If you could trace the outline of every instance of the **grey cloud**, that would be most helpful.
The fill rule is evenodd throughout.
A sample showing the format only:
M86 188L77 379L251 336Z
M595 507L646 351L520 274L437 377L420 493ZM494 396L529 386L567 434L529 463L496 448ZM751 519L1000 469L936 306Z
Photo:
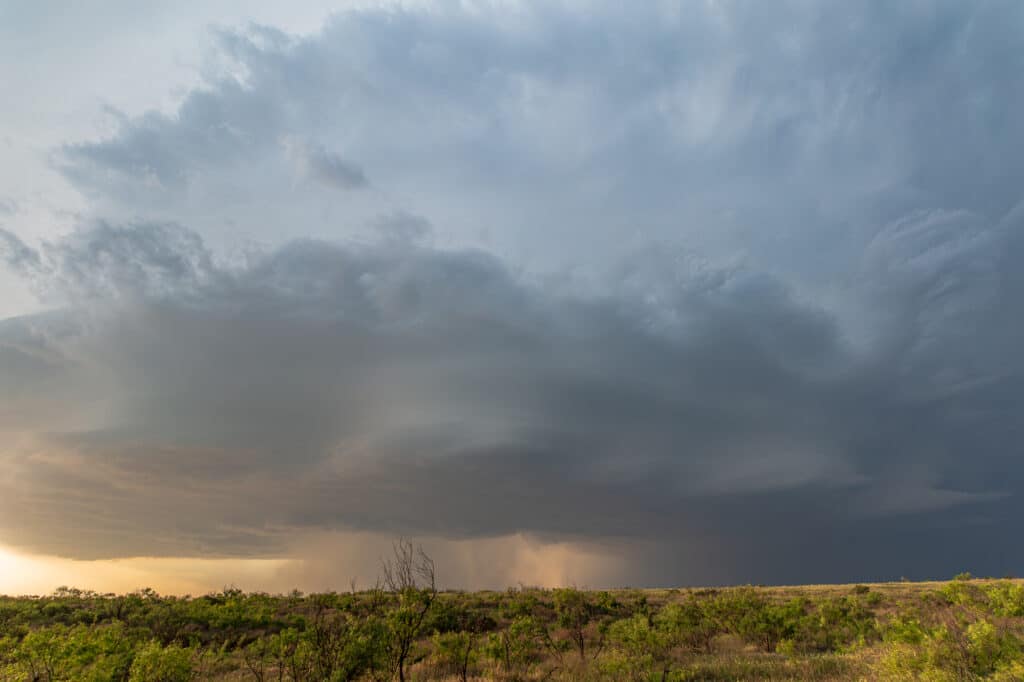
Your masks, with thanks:
M339 13L316 35L295 38L264 27L217 33L219 52L232 68L209 73L204 87L188 94L176 113L130 117L111 138L68 145L59 163L70 180L120 217L155 216L191 225L212 238L226 220L244 220L261 239L344 235L353 221L398 209L422 214L466 244L485 227L499 253L527 256L547 267L614 263L624 241L637 246L657 240L682 243L718 260L741 250L751 261L796 285L819 286L835 273L850 274L850 254L863 250L879 228L916 211L969 211L990 224L1018 202L1019 157L1004 152L1024 139L1022 124L1012 114L1024 93L1019 82L1021 6L1012 2L891 6L881 3L816 7L786 2L759 9L736 4L690 4L676 12L659 3L623 9L615 3L597 3L585 14L558 4L526 2L516 8L363 10ZM362 186L366 177L353 158L373 169L373 183L387 194L360 197L340 216L331 196L292 196L277 146L282 139L316 140L304 154L313 176L336 187Z
M670 543L679 553L658 549L659 569L635 569L638 581L753 579L750 560L772 538L784 548L794 533L814 542L872 527L876 563L857 557L850 565L880 576L896 561L923 571L935 555L902 537L912 527L958 535L959 509L981 517L969 533L1008 533L1022 478L1012 444L1021 373L1014 355L986 358L987 346L944 356L949 367L937 367L933 349L959 334L957 307L931 311L929 322L893 314L883 340L865 349L848 345L834 317L800 302L778 280L739 269L716 273L689 268L686 258L620 270L615 287L600 295L545 292L488 254L391 243L348 247L308 241L273 250L244 267L219 264L198 237L178 227L97 225L37 253L42 269L57 282L76 282L75 305L58 316L7 321L1 332L1 368L21 386L8 411L47 409L45 422L2 421L7 480L3 501L1 540L25 548L74 556L211 553L249 556L285 553L297 534L336 530L486 538L521 533L591 542ZM839 563L852 549L832 556L766 563L760 577L856 576ZM1000 285L974 301L976 319L997 326L1005 274L994 271ZM958 258L934 257L911 281L943 282L963 268ZM1017 222L992 238L985 253L1009 249L1021 227ZM936 393L935 377L958 376L957 389ZM960 248L960 233L951 232L936 253ZM717 557L699 565L687 553L697 551ZM965 375L979 370L986 381L964 384ZM1021 335L1015 322L996 333Z
M350 189L362 187L368 185L367 180L361 168L322 148L315 148L308 153L307 162L311 173L320 181L327 185L342 189Z
M148 223L125 226L116 226L100 221L87 232L79 231L57 242L44 243L39 251L30 247L13 234L0 229L0 244L9 266L27 276L44 298L55 300L81 299L90 300L106 296L139 296L184 295L216 275L209 254L198 235L173 225Z
M348 190L366 187L368 182L363 170L355 164L342 158L337 154L320 145L292 137L286 137L282 143L286 153L302 176L311 177L326 186L337 189Z
M39 254L28 246L14 234L0 227L0 255L10 269L21 272L32 271L39 267L40 263Z
M236 164L247 157L254 146L271 144L267 134L277 128L261 112L265 111L260 102L237 82L221 80L218 92L194 92L187 97L174 118L151 112L139 118L122 120L122 128L115 137L100 142L65 145L57 162L70 179L84 189L103 191L110 189L127 192L132 189L166 192L182 191L205 168ZM237 123L243 119L247 122L241 126Z
M0 230L0 258L61 311L4 322L0 329L0 378L15 396L0 406L1 518L0 541L68 555L289 553L294 535L347 531L489 538L513 534L644 549L628 571L638 582L826 580L1005 572L1023 556L1004 539L1019 535L1023 377L1024 210L1020 191L1022 124L1022 4L1003 1L981 4L593 3L586 13L560 3L342 11L315 34L298 38L264 26L215 33L216 64L173 112L123 117L107 139L68 143L54 157L58 168L90 201L91 227L35 248ZM224 258L238 234L270 245L247 259Z
M385 240L398 244L418 243L428 239L434 230L426 218L403 211L399 211L377 217L372 223L372 226L379 236Z

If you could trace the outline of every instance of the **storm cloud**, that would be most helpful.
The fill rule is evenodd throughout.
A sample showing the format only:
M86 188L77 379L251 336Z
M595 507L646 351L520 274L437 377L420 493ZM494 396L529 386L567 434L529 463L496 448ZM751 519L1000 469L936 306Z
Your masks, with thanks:
M624 281L602 294L559 293L517 277L492 256L474 251L443 251L390 241L350 248L318 242L295 242L240 267L219 266L198 237L177 227L140 225L128 228L93 227L37 253L22 245L14 252L76 298L73 309L6 322L1 343L8 394L5 421L8 467L2 499L5 539L39 552L95 557L205 553L260 556L285 550L297 531L388 531L456 538L500 536L522 532L557 538L662 541L694 551L710 539L738 554L794 533L854 533L882 525L876 543L893 542L874 570L919 547L899 547L893 536L913 527L953 524L966 514L986 518L994 531L1020 480L1016 452L1006 448L1017 428L1007 403L1019 388L1014 354L994 358L984 347L946 351L962 334L943 259L907 294L908 309L867 349L850 345L828 312L799 302L777 280L743 271L694 273L684 261L657 264L674 276L643 298ZM997 330L1000 300L976 301L971 313ZM929 314L921 299L939 298L949 319Z
M1020 109L1024 13L1015 3L832 4L653 3L640 7L535 3L460 7L443 3L420 9L390 7L339 12L316 34L298 37L267 26L217 30L204 83L184 95L177 110L122 117L106 139L67 142L52 152L51 163L89 204L63 236L33 240L12 218L0 232L0 262L30 285L49 310L0 321L0 542L29 551L77 558L313 555L317 538L414 535L449 545L521 536L616 558L614 571L587 575L639 584L852 580L1011 571L1024 552L1005 540L1020 533L1023 294L1024 222Z

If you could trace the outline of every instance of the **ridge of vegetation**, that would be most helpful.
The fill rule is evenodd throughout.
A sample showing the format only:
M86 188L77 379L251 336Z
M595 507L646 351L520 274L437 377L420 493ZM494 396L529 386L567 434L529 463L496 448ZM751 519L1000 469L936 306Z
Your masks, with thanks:
M382 580L371 590L335 593L273 595L228 589L198 597L161 596L149 588L118 596L62 587L49 596L0 597L0 680L42 682L61 680L174 682L189 680L323 681L366 680L582 680L1005 680L1024 680L1024 582L1012 579L975 579L965 573L948 582L815 586L586 591L573 588L462 592L437 590L432 559L405 541L396 543L393 557L383 563Z

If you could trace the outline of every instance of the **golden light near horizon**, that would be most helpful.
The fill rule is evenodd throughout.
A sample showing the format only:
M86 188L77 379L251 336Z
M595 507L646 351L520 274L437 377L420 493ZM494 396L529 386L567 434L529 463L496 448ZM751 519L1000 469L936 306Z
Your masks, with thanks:
M37 594L49 592L60 585L50 584L57 575L52 566L48 566L45 560L29 557L15 553L0 546L0 593L12 595Z
M394 537L382 534L350 532L329 532L304 535L284 558L252 558L142 557L96 560L77 560L62 557L26 554L0 545L0 595L46 595L63 586L105 593L125 593L148 587L162 594L201 595L230 587L281 594L297 589L308 593L343 589L355 583L359 590L375 584L382 558L390 554ZM428 536L417 542L437 560L442 588L503 589L520 583L551 588L572 584L603 588L625 583L628 565L621 549L561 542L548 542L519 533L500 537L456 540Z
M0 594L15 595L34 595L49 594L61 586L104 592L127 592L150 586L161 593L184 594L200 594L234 586L256 589L288 589L277 584L276 578L284 567L297 562L290 559L216 559L140 557L122 559L81 561L58 557L25 555L0 546Z

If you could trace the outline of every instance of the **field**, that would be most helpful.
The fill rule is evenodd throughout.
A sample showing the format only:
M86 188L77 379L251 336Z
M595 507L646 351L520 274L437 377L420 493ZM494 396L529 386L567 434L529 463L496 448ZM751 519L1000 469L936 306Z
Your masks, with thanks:
M965 574L949 582L604 591L520 588L497 592L446 592L434 590L432 563L409 550L397 553L376 590L343 593L271 595L230 589L198 597L163 597L148 589L125 595L97 594L62 587L50 596L0 598L0 679L5 680L379 680L951 680L1024 680L1024 584L1017 580L974 579Z

